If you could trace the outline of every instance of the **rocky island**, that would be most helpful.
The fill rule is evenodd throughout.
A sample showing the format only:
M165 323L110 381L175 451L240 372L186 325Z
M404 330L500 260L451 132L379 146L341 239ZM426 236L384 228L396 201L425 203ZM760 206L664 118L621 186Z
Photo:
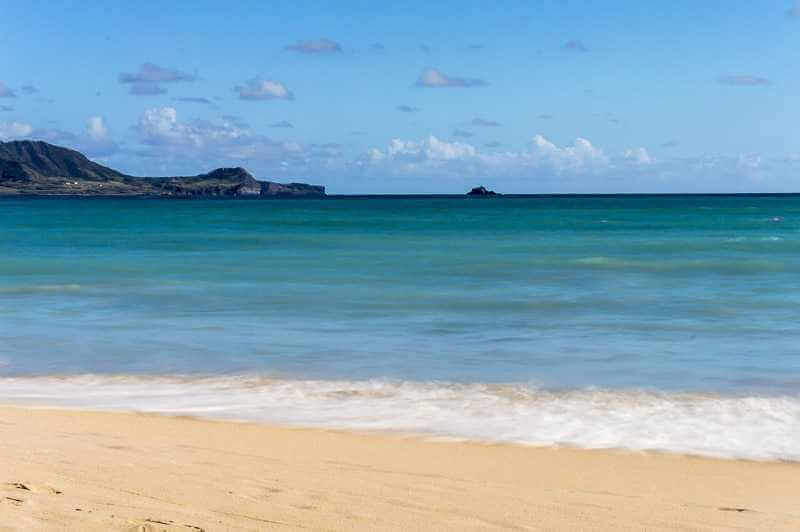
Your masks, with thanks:
M324 186L295 183L284 184L268 181L259 181L243 168L219 168L208 173L194 176L162 177L138 177L127 175L94 162L77 151L40 141L0 142L0 195L73 195L96 196L158 196L181 197L207 196L222 197L318 197L326 195Z
M493 191L488 189L483 186L479 186L471 189L466 195L473 196L493 196L500 195Z

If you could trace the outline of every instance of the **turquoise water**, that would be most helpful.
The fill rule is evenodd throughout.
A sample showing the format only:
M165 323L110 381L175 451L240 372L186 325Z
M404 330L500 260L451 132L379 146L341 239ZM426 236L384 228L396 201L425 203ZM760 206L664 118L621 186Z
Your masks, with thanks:
M482 439L673 450L725 456L800 459L800 196L664 196L569 198L341 198L275 201L40 198L0 199L0 399L6 401L179 412L292 423L415 431Z

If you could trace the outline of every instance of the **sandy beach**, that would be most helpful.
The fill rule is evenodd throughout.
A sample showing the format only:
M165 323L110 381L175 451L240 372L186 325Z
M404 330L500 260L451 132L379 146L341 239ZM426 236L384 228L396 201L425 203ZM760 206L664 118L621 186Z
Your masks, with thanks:
M150 531L259 530L800 530L800 464L719 460L670 455L431 441L406 437L278 427L128 413L91 412L2 407L0 419L0 530L145 530Z

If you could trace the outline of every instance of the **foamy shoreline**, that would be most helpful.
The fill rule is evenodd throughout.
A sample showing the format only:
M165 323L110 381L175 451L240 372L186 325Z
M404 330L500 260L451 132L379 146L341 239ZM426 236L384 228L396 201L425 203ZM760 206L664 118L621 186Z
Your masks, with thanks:
M0 404L120 411L133 411L319 428L418 434L464 440L544 446L557 445L593 449L625 449L633 451L653 451L733 459L800 461L800 396L745 396L676 392L588 389L550 391L524 384L468 383L377 380L300 380L251 375L216 377L180 376L80 375L0 378Z
M800 464L720 460L672 455L424 441L420 439L135 414L0 407L0 529L5 530L241 530L442 530L547 529L570 530L685 529L796 530L800 525L795 496L800 490Z

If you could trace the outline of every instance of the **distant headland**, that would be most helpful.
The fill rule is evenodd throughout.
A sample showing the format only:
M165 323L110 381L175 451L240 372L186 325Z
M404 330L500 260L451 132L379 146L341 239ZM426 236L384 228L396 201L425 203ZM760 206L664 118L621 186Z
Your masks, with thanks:
M86 156L77 151L40 141L0 142L0 195L133 196L186 197L316 197L325 196L324 186L295 183L282 184L276 182L256 180L245 168L219 168L208 173L194 176L159 177L138 177L127 175L89 160Z

